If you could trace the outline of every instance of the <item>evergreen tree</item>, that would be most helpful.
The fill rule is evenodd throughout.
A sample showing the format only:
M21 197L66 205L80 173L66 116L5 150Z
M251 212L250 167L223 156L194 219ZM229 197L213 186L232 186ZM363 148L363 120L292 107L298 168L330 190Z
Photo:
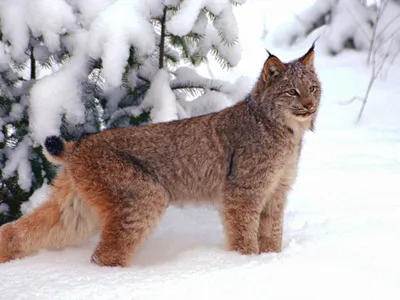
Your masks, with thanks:
M237 26L231 7L246 2L242 0L221 1L159 0L142 2L114 0L88 1L66 0L41 1L32 2L20 0L0 3L0 162L2 170L0 176L0 224L21 217L20 205L31 197L34 192L50 183L57 169L46 160L42 153L42 145L46 136L59 133L67 141L108 128L142 125L151 122L161 122L193 116L218 110L235 102L242 96L236 92L235 84L201 77L196 71L196 67L207 61L208 55L213 55L226 69L235 66L240 59Z

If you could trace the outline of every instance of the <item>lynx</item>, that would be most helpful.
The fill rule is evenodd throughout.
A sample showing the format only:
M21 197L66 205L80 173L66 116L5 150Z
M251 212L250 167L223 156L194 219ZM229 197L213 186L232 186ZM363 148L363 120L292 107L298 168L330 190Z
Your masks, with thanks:
M270 52L254 87L245 99L219 112L181 120L133 127L106 130L68 143L57 136L49 136L44 143L44 151L49 161L62 165L52 184L52 190L48 199L32 212L14 222L3 225L0 229L0 263L35 253L41 249L56 249L81 242L98 233L100 238L91 258L92 262L101 266L115 266L126 267L131 265L135 252L149 234L169 205L181 205L192 202L213 202L219 209L225 234L228 251L235 251L245 255L267 252L280 252L282 247L283 214L288 192L295 181L304 132L313 129L321 94L321 87L314 68L314 43L306 54L285 64Z

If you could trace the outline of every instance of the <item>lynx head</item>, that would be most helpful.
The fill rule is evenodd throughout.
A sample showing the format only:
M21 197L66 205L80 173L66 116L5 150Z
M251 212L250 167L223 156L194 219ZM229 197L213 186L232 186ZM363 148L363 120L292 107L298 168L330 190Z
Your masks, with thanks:
M279 107L281 113L283 113L289 122L309 123L309 129L313 130L315 116L319 103L321 95L321 85L314 70L314 43L306 54L297 59L284 63L276 56L268 52L269 56L265 63L256 87L255 95L262 99L262 101L274 102L274 107Z

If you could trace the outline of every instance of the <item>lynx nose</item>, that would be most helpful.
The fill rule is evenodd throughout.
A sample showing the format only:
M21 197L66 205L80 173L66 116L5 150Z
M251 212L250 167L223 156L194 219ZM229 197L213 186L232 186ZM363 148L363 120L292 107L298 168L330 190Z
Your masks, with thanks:
M311 109L315 107L315 103L313 99L309 98L305 98L301 100L303 107L307 109Z

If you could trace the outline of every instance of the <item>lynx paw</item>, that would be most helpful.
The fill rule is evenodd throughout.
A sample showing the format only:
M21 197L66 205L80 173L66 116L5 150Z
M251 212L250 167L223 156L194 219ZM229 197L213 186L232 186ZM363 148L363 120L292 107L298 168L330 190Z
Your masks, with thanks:
M237 252L243 255L250 255L257 254L259 253L259 249L257 245L231 245L229 246L228 247L228 251L232 251Z
M0 263L4 263L14 259L14 257L11 250L13 242L13 235L8 224L1 226L0 229Z
M91 262L96 264L100 266L113 267L125 267L129 266L129 263L125 260L120 257L116 256L118 255L106 253L106 254L100 252L96 250L93 254L91 258Z
M259 252L262 253L277 253L281 252L281 243L273 243L269 241L261 239L260 241Z

